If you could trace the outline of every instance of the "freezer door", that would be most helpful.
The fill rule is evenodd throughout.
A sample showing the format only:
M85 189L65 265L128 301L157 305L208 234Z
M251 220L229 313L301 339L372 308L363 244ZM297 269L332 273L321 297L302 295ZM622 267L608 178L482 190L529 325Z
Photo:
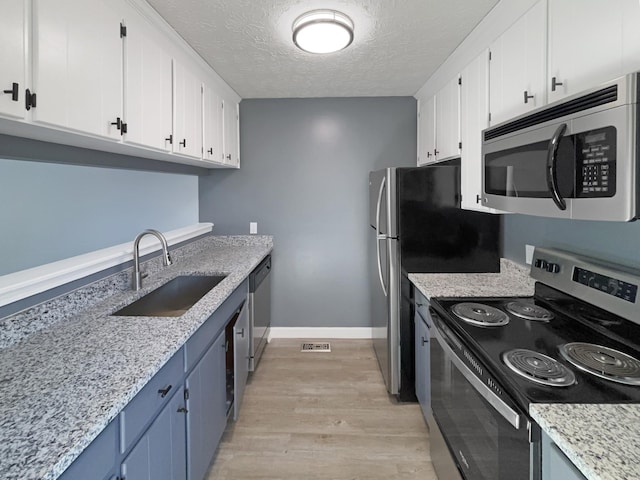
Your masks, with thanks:
M371 226L375 228L378 234L394 237L397 237L396 174L396 168L389 168L369 173L369 221Z

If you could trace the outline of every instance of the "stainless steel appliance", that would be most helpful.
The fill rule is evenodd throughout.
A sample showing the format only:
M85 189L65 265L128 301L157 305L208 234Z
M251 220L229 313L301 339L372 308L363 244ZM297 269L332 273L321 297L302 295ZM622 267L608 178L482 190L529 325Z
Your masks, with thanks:
M630 221L639 215L638 130L638 72L617 79L603 86L569 97L483 131L483 191L482 204L502 211L552 217L593 220Z
M249 371L253 372L257 367L259 361L266 346L270 329L271 319L271 281L270 277L271 269L271 256L269 255L258 265L250 275L249 280L249 312L250 318L249 335L250 341L249 348L250 354Z
M369 173L370 215L370 253L372 257L370 279L372 296L371 311L374 347L388 391L403 401L415 401L414 344L414 328L413 303L410 297L409 273L434 272L499 272L500 216L460 210L460 165L456 161L445 164L418 168L391 168Z
M463 478L469 480L540 480L540 430L528 414L530 403L640 403L640 304L640 273L557 250L536 249L531 275L537 280L533 298L431 298L432 334L435 340L431 342L431 381L432 415L429 419L432 441L432 460L441 478Z

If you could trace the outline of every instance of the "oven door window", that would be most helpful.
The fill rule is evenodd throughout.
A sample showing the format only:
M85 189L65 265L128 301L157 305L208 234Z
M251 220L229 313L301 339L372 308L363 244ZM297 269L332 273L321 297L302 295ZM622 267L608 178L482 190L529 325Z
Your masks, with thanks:
M437 340L431 343L431 383L432 395L431 404L434 417L464 478L468 480L530 480L530 448L527 429L523 425L517 430L499 414L473 387L446 356Z
M547 176L547 154L549 141L542 141L486 154L484 158L484 181L485 193L508 197L539 198L550 198L551 194L548 187ZM558 185L561 196L565 198L574 198L575 184L575 141L573 136L563 136L560 142L557 154L557 171Z

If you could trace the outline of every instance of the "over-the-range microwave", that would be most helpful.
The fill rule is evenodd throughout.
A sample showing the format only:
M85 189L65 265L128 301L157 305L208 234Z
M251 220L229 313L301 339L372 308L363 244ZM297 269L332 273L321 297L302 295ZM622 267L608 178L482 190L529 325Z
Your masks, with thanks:
M640 215L638 162L639 126L639 73L633 73L596 88L563 99L511 120L482 131L483 192L482 205L503 211L550 217L590 220L631 221Z

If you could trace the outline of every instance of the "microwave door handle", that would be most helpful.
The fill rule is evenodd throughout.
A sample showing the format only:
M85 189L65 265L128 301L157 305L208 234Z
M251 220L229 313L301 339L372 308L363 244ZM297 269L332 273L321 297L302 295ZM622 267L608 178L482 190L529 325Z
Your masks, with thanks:
M516 429L520 428L522 419L522 415L514 410L499 397L473 373L457 355L447 343L438 329L437 324L435 324L436 328L433 328L434 336L448 358L471 385L492 407L496 411L510 424Z
M558 127L550 141L548 146L547 159L547 184L553 200L556 205L559 209L564 211L567 207L564 199L559 192L557 176L557 155L560 142L567 128L567 124L563 124Z

